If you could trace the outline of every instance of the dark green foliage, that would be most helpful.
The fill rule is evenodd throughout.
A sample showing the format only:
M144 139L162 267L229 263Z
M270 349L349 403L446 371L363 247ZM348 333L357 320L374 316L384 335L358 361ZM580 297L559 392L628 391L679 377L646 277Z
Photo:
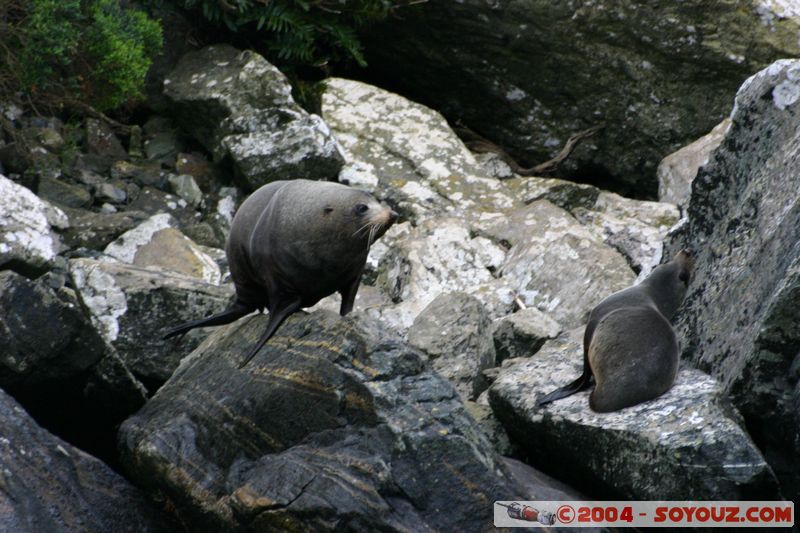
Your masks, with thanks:
M206 19L233 32L253 32L261 36L267 53L274 60L288 65L319 66L331 61L352 59L362 66L366 65L356 30L368 22L385 18L393 9L409 1L387 0L177 0L183 7L200 11Z
M145 76L152 59L161 49L161 27L141 12L121 7L119 0L0 0L0 38L7 48L0 61L0 88L8 94L24 93L34 105L55 107L76 102L93 106L100 110L107 110L142 96Z

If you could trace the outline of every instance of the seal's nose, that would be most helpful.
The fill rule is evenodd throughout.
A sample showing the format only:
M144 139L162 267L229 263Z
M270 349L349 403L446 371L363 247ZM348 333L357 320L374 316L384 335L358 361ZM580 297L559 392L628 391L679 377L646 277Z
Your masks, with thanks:
M392 223L396 222L399 218L400 215L396 212L393 210L390 211L389 218L390 222Z

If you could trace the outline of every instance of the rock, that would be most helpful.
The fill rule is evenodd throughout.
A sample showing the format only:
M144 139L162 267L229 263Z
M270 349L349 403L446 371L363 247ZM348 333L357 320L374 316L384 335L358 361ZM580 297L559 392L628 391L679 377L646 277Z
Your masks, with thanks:
M661 263L663 242L668 232L679 220L679 210L675 205L661 202L640 201L625 198L613 193L601 192L592 210L576 209L573 213L578 220L597 233L605 243L620 252L626 259L633 270L639 274L639 279L644 279L654 267Z
M164 93L172 101L173 109L184 130L190 133L214 155L215 162L229 158L242 181L252 190L270 181L303 177L309 179L331 179L337 175L342 165L342 155L326 124L317 116L306 113L292 99L290 86L284 75L262 57L251 51L242 52L224 44L206 48L186 55L164 81Z
M37 136L38 142L48 150L57 151L63 146L65 141L61 135L56 129L50 127L46 127L39 130Z
M640 2L561 2L524 0L507 5L496 2L466 0L459 2L428 2L403 9L402 17L371 25L364 38L370 77L440 111L453 123L458 120L510 151L523 165L542 163L555 156L572 134L603 123L607 127L583 142L559 168L559 175L595 179L593 183L626 195L655 199L657 192L656 166L663 157L706 133L728 114L731 96L746 77L775 59L800 55L800 13L793 2L758 0L750 2L723 2L712 5L675 1L644 10Z
M197 222L200 216L184 199L161 191L152 187L144 187L136 197L129 205L129 209L142 211L152 215L157 215L167 213L173 216L178 221L181 226L193 224Z
M145 157L149 160L153 160L174 168L177 154L185 148L176 130L168 130L158 132L154 134L144 142Z
M187 174L170 175L168 179L171 191L188 202L192 207L199 207L203 199L203 193L192 176Z
M388 232L382 239L388 247L384 256L379 260L377 286L383 289L398 304L373 314L380 317L398 332L403 333L411 326L418 315L441 293L457 291L467 292L476 296L487 309L491 318L508 314L513 304L513 293L505 288L505 283L492 275L502 266L506 255L504 250L485 237L471 237L469 227L461 219L438 218L425 221L413 231L392 242L393 231ZM402 231L403 227L397 227L394 232Z
M41 532L65 533L77 531L96 533L110 532L129 533L168 532L164 519L147 498L133 486L103 463L44 430L5 392L0 391L0 426L4 427L0 442L0 530L10 532Z
M105 353L105 344L92 325L89 317L72 291L65 288L55 290L48 285L44 277L32 281L11 271L0 271L0 309L15 311L3 314L3 319L0 323L0 344L3 348L0 357L0 385L28 385L71 378L83 372L99 360Z
M58 253L61 245L60 238L53 232L54 228L65 229L69 223L65 214L57 208L40 199L31 191L0 175L0 268L14 270L24 275L35 275L48 269Z
M797 180L797 169L800 164L800 140L797 135L797 122L800 109L800 60L781 60L747 80L737 95L728 133L694 180L687 221L673 234L666 253L689 246L696 256L696 273L677 321L677 330L685 340L683 356L718 379L746 420L749 429L782 480L787 498L800 496L800 472L796 459L800 450L798 370L800 346L800 299L800 191Z
M535 307L548 314L563 326L570 328L584 323L591 309L607 296L632 284L635 277L625 260L617 251L603 243L596 233L582 226L568 213L546 200L538 200L523 208L516 210L495 220L488 220L481 231L495 242L506 243L510 248L499 271L500 275L527 307Z
M515 481L465 411L453 387L437 374L424 370L421 355L380 331L380 326L325 312L310 314L292 315L245 369L237 368L245 352L261 334L267 319L260 314L217 330L140 411L121 426L119 438L123 464L131 475L153 491L164 491L192 529L270 531L298 530L413 531L485 531L492 518L492 500L521 495L523 480Z
M92 201L92 196L89 191L78 185L71 184L61 179L56 179L48 177L41 177L38 181L36 192L38 196L42 199L61 206L77 208L85 207L91 205Z
M218 285L221 280L221 273L214 260L210 257L195 243L175 228L177 222L167 213L154 216L123 234L105 248L104 252L114 258L126 263L143 267L156 267L200 279L211 284Z
M513 198L505 193L500 183L488 175L450 128L439 113L390 92L355 81L333 78L326 81L322 101L322 116L330 125L344 149L347 164L340 174L340 179L358 187L366 188L381 198L390 198L403 214L415 221L445 212L458 210L476 218L484 211L495 212L515 205Z
M493 332L493 340L497 356L497 364L508 358L525 357L535 354L544 344L546 340L557 337L561 330L561 326L546 314L534 307L523 309L494 321L492 326Z
M483 369L495 366L495 349L492 341L489 317L483 306L476 298L465 293L454 292L440 294L417 316L407 335L409 344L427 353L432 361L432 366L438 373L452 382L464 400L475 399L487 386L481 374Z
M582 328L549 342L533 357L506 361L498 377L489 390L490 405L513 439L524 447L534 466L586 490L600 491L609 497L645 500L737 500L755 497L770 499L779 497L774 474L741 425L741 417L728 402L720 385L704 373L690 369L681 370L672 389L657 399L612 413L598 414L588 408L588 390L557 401L543 408L536 405L539 397L575 379L582 370L583 359L580 339Z
M69 219L69 227L64 233L65 243L72 248L84 247L94 250L101 250L120 235L136 226L148 218L148 214L141 211L132 210L115 213L102 212L98 213L82 210L64 209Z
M662 159L657 168L657 174L659 185L659 201L676 204L684 210L688 205L691 191L691 183L700 168L707 163L712 152L717 148L724 138L731 124L730 118L726 118L716 126L707 134Z
M217 179L216 173L212 164L208 161L204 155L197 153L178 153L175 166L177 174L183 175L187 174L193 177L201 189L209 190Z
M148 385L161 383L169 377L183 357L196 347L204 336L202 332L187 334L180 343L162 341L161 336L169 326L222 311L226 308L233 293L232 288L212 285L193 278L116 262L104 262L84 258L69 260L69 270L72 282L82 302L90 311L93 323L105 340L115 348L121 358L136 378Z
M507 433L503 427L494 415L488 402L485 390L477 401L465 401L464 406L477 425L482 430L497 452L502 455L510 455L514 454L516 450L510 441Z
M167 178L167 173L161 169L161 163L153 161L144 161L136 163L125 161L117 161L112 167L110 172L112 179L133 180L140 186L144 187L148 186L160 188L166 184Z
M107 123L98 119L90 118L86 118L86 148L89 154L112 160L123 160L127 159L128 155L121 143Z
M96 199L102 202L110 202L116 204L124 204L127 199L127 194L125 190L111 183L102 183L97 188L95 194Z

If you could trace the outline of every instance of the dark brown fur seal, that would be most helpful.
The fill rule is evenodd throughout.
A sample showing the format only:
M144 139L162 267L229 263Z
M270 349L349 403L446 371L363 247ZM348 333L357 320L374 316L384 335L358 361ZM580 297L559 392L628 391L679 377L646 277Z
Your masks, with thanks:
M611 295L595 307L590 314L584 337L584 373L575 381L544 396L538 402L540 406L589 388L593 377L597 384L590 396L590 407L597 412L614 411L658 397L672 386L677 372L679 352L677 339L670 320L684 299L693 272L694 262L690 252L682 250L669 262L656 268L642 283Z
M180 335L194 328L227 324L253 311L267 309L270 317L266 330L259 342L241 364L245 365L269 339L289 315L304 307L313 306L321 299L338 291L343 296L339 313L343 316L351 312L370 246L398 219L397 213L380 203L369 193L336 183L297 179L272 182L256 190L242 205L235 215L226 245L226 253L236 291L236 301L230 308L216 315L182 324L168 331L164 338Z

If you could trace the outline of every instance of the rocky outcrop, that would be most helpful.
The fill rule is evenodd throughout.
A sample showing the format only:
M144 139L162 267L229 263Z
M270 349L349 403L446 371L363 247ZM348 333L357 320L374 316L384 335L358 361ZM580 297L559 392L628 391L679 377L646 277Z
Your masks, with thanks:
M33 192L0 175L0 268L15 270L26 275L40 274L51 266L56 256L60 251L61 241L55 230L67 228L68 220L62 211L48 203L39 199Z
M403 8L402 15L373 26L366 42L369 76L443 112L452 123L459 121L506 148L524 163L540 163L553 157L572 134L605 123L605 129L583 142L562 166L561 173L586 179L620 192L654 199L657 193L656 166L663 157L704 134L729 113L731 95L747 76L777 58L799 55L800 12L794 3L760 0L708 3L697 0L644 7L640 2L558 2L530 0L509 3L468 0L456 2L426 2Z
M393 228L373 247L368 262L368 283L374 283L395 305L381 305L365 311L405 335L417 316L442 292L467 292L483 304L492 320L514 312L516 298L553 316L570 327L578 324L598 300L631 283L636 276L631 269L646 271L660 259L662 237L680 215L673 205L628 200L590 186L532 177L498 180L464 146L438 113L378 88L347 80L328 79L322 99L322 114L344 148L346 163L340 178L371 191L401 211L415 225L401 224Z
M8 532L38 532L67 533L79 531L90 533L106 533L111 531L123 533L166 532L170 530L151 502L137 489L103 463L49 433L37 425L12 398L0 389L0 425L3 429L0 441L0 530Z
M164 91L184 129L213 154L215 161L230 159L243 184L253 190L270 181L303 177L307 179L334 179L342 165L342 157L329 129L319 116L308 114L293 101L289 84L284 75L262 57L251 51L241 52L225 44L186 54L164 81Z
M148 384L160 384L170 376L182 358L193 350L205 336L199 331L188 334L181 341L165 342L161 338L168 326L219 312L226 308L233 293L232 287L211 285L191 277L115 262L99 261L91 259L74 259L69 262L70 278L81 301L90 312L92 321L101 335L117 352L125 364L136 377Z
M440 294L416 318L407 335L410 344L428 354L432 361L432 366L435 371L453 383L463 399L476 399L487 386L481 372L487 368L494 367L496 357L491 335L491 326L488 314L480 302L473 296L457 292Z
M778 497L777 484L771 469L741 425L741 418L729 403L718 383L698 370L682 369L672 389L657 399L613 413L597 414L588 407L588 390L541 407L535 402L543 395L574 380L582 370L581 328L546 344L534 357L506 361L489 391L493 411L534 464L560 479L569 481L585 490L624 498L645 500L668 499L731 500Z
M501 363L505 359L532 355L542 347L546 340L557 337L561 330L561 326L546 314L534 307L523 309L494 321L492 328L493 341L497 356L497 362Z
M696 253L697 269L676 327L686 341L684 353L692 363L716 376L742 412L756 441L762 446L779 476L786 480L788 495L800 494L796 462L800 437L797 407L800 397L797 372L800 348L800 305L800 191L796 172L800 165L800 140L797 126L800 113L800 61L778 61L749 79L737 93L730 131L694 180L687 221L671 239L670 248L691 247Z
M492 502L502 497L537 496L522 489L521 480L513 477L466 413L452 385L424 367L421 355L366 321L357 322L325 311L310 315L296 314L289 318L278 333L243 370L237 367L248 347L257 340L267 321L260 315L220 329L190 357L147 405L120 428L120 444L126 469L143 485L166 493L186 522L202 529L263 531L286 530L395 530L430 531L454 528L460 531L484 531L492 516ZM470 509L466 512L441 512L446 509Z
M59 274L48 274L33 281L11 271L0 271L0 309L4 310L0 324L0 344L2 351L0 358L0 385L29 385L66 379L79 375L100 360L107 351L104 341L94 328L86 311L81 305L73 291L63 286L63 280L56 279Z
M165 270L204 280L208 283L218 285L222 277L219 267L214 260L195 243L176 229L177 223L170 214L159 214L151 217L131 230L127 231L104 249L105 253L122 262L143 267L155 267Z
M659 164L657 171L659 186L659 201L676 204L683 209L688 208L691 192L691 184L700 168L707 163L712 153L721 143L730 127L731 120L727 118L716 126L707 134L688 145L665 157Z

